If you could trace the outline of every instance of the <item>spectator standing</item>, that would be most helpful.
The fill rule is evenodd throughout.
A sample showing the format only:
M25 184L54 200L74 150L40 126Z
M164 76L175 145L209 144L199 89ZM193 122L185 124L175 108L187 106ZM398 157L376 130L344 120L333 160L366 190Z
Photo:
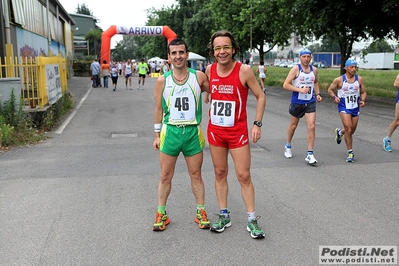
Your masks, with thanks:
M110 74L110 65L106 63L108 62L105 60L103 60L103 63L101 65L101 76L103 77L104 85L105 88L108 88L108 81Z
M90 66L90 68L92 75L92 80L93 82L92 87L98 87L100 85L99 80L99 76L101 68L101 67L98 61L94 59Z
M156 62L156 70L155 68L156 73L160 73L161 68L161 64L158 60L158 62Z
M162 75L169 71L170 70L169 68L169 64L167 60L164 60L163 65L161 67L160 74Z
M205 73L206 68L205 67L204 62L201 61L200 64L200 71L204 73Z
M118 66L117 64L118 68L119 75L122 75L122 71L124 63L124 61L122 62L118 62Z
M133 76L134 78L137 71L137 64L136 60L132 60L132 68Z

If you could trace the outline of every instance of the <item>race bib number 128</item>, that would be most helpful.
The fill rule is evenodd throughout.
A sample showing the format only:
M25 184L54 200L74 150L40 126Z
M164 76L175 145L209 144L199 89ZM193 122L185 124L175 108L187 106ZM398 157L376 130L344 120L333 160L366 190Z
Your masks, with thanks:
M234 126L235 114L235 101L230 101L212 100L211 109L211 123L214 125L225 127L230 127Z

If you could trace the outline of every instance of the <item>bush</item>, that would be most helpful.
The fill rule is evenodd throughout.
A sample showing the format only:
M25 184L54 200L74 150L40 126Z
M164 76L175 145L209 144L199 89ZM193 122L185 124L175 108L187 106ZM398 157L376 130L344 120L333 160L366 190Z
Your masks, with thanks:
M9 101L4 102L2 106L0 103L0 147L18 146L37 143L47 138L44 132L53 128L57 121L73 107L72 95L70 93L66 93L56 104L52 106L46 111L30 113L30 114L24 112L22 108L23 104L21 98L18 110L17 109L16 98L13 90L12 89Z
M74 75L77 76L91 76L90 66L93 61L91 59L90 61L86 60L75 60L73 63L73 67Z

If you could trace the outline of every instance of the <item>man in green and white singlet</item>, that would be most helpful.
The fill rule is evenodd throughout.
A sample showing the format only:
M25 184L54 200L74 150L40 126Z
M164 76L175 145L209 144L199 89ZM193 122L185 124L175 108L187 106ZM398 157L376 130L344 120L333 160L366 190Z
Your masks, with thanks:
M205 143L205 139L200 125L202 118L202 91L209 92L209 83L205 74L201 72L187 67L188 52L186 43L180 39L174 39L168 45L168 56L170 61L173 65L173 69L163 74L157 79L154 92L155 105L154 116L154 126L155 138L153 144L154 149L160 151L161 176L158 188L158 209L156 213L156 218L153 227L153 231L163 231L170 222L168 215L165 210L167 199L171 190L171 183L177 159L180 153L184 155L191 181L192 190L194 194L197 206L196 214L194 220L201 229L210 229L210 224L205 209L205 187L202 178L201 169L203 161L203 150Z

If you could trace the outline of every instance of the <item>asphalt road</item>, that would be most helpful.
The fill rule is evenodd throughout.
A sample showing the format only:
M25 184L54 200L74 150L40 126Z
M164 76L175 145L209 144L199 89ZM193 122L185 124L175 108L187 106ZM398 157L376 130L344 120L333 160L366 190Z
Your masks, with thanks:
M346 155L345 142L338 146L334 140L334 129L342 125L335 106L327 95L317 107L317 118L315 152L318 163L314 168L305 162L306 149L306 123L302 119L293 140L293 159L286 159L283 155L286 133L290 117L288 111L290 93L281 88L267 88L267 105L263 121L262 138L256 145L252 145L252 165L251 172L256 191L256 211L261 217L259 222L266 234L266 239L253 240L246 230L246 213L231 159L229 178L229 204L233 225L220 235L199 229L193 220L196 207L183 157L179 158L167 207L172 222L164 232L152 232L157 204L157 188L159 177L159 153L153 150L153 89L156 79L146 78L145 90L126 90L120 77L117 91L104 88L91 88L91 79L75 77L69 80L69 88L75 98L75 109L49 135L49 139L35 146L17 148L0 154L0 265L271 265L318 265L319 246L332 245L359 246L398 246L399 133L393 134L393 153L383 151L382 140L394 114L394 101L370 97L362 110L359 124L354 139L355 163L345 163ZM215 221L218 210L213 181L214 175L208 147L204 151L203 177L206 185L206 206L211 221ZM251 123L254 117L255 99L250 95L248 105L248 116ZM206 104L204 107L203 130L207 125Z

